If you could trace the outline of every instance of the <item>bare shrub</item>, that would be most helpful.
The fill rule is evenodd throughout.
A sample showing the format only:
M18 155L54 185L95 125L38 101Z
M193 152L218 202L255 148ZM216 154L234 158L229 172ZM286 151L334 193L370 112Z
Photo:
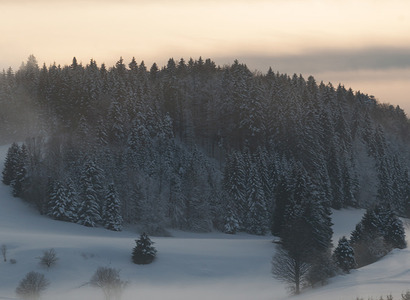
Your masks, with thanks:
M16 259L13 258L8 261L12 264L16 264L17 263Z
M361 241L354 244L353 245L355 256L356 261L359 268L360 267L365 266L375 262L387 254L389 250L383 238L384 237L374 237L372 238L365 238Z
M94 274L90 281L90 285L96 287L101 288L104 294L104 299L107 300L115 299L119 300L125 287L127 283L120 279L119 270L113 268L105 267L99 267Z
M402 296L402 300L410 300L410 291L405 292L407 293L400 295Z
M43 251L43 256L41 257L39 257L41 265L46 267L48 269L53 266L55 265L58 260L58 258L55 250L53 249L48 249L50 250Z
M36 300L40 299L41 293L46 290L49 285L48 281L43 274L32 271L26 274L26 275L20 282L16 289L16 293L20 298L28 300Z
M289 289L292 293L296 294L300 294L300 289L307 281L307 276L310 269L310 265L306 261L302 255L298 255L291 251L287 251L284 249L280 248L273 257L272 262L272 268L271 270L274 278L281 281L286 283L289 285Z

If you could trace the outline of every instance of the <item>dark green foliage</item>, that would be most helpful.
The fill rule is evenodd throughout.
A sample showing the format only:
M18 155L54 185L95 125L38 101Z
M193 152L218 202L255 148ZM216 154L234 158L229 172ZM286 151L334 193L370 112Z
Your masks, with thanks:
M351 234L350 243L354 250L356 261L359 267L375 262L394 248L398 248L402 249L406 247L405 234L404 228L402 223L388 206L378 205L373 208L367 210L359 224L357 224L355 229Z
M23 194L24 182L27 178L28 158L27 148L24 144L20 147L17 143L13 143L8 150L4 164L4 168L2 172L2 182L7 185L11 186L13 190L13 196L19 197Z
M226 215L224 219L224 223L223 232L230 234L235 234L239 229L240 228L239 225L238 217L237 216L231 207L228 207L226 213Z
M46 191L48 178L59 181L68 189L67 178L72 179L72 212L80 212L73 220L88 226L104 225L105 186L112 181L118 194L121 216L125 222L138 222L150 233L163 232L165 227L208 232L214 227L231 232L238 230L264 235L269 228L277 236L295 217L304 218L311 231L315 249L326 249L329 244L330 228L329 209L349 206L368 207L378 201L391 204L394 210L401 215L409 214L408 142L410 134L409 122L401 108L377 103L373 97L338 86L316 82L311 76L306 80L300 75L289 76L271 71L266 74L252 73L247 66L236 61L230 66L219 67L209 59L171 60L162 68L155 64L148 70L143 62L138 64L134 59L128 64L121 58L111 69L92 60L85 66L73 59L72 65L38 68L35 57L31 56L16 74L9 70L0 75L0 134L6 134L5 140L24 140L27 134L43 138L27 139L28 160L24 168L9 168L7 160L2 178L10 185L14 179L14 193L37 206L41 213L49 213L52 204ZM85 176L85 166L90 167L90 159L96 164Z
M49 214L52 217L57 220L72 221L70 214L71 208L68 201L67 191L61 182L60 183L57 179L52 186L50 191L49 198L50 200L49 205L50 209Z
M81 191L79 195L80 201L78 216L78 223L85 226L92 227L96 226L96 223L101 220L101 192L102 188L101 183L101 171L95 163L94 161L86 161L88 162L84 165L81 177Z
M27 147L23 144L20 148L18 155L17 161L16 168L15 178L11 181L10 185L12 186L13 190L13 196L18 197L22 196L22 195L24 191L24 183L27 178L28 158Z
M274 191L273 190L275 201L275 208L273 212L272 219L271 231L273 235L279 236L282 230L283 226L285 222L284 217L285 213L286 205L291 198L291 190L286 178L285 175L281 175L278 182L276 183Z
M110 230L117 231L122 231L122 223L123 221L121 215L121 210L120 203L114 184L109 184L106 194L103 212L103 219L104 227Z
M4 184L9 185L15 180L17 172L19 156L20 148L17 143L13 143L8 150L6 158L4 164L4 168L2 172L2 181Z
M153 243L150 239L146 233L142 233L137 241L136 239L136 245L133 249L132 256L132 261L136 264L149 264L155 259L157 251L153 245Z
M355 254L353 249L350 245L348 240L344 236L339 240L338 244L333 253L333 258L337 266L342 270L347 273L349 273L351 269L357 268L356 267Z
M249 172L247 195L247 202L248 212L246 216L246 220L247 224L246 229L250 234L265 235L268 230L268 212L264 193L262 183L254 165L251 165Z
M332 277L336 274L336 270L337 268L331 256L330 249L327 251L314 253L310 259L310 266L309 271L306 277L307 281L312 287L318 284L325 285L328 279Z
M389 213L387 217L384 233L384 239L387 244L390 248L394 248L403 249L407 247L407 243L405 237L405 232L403 223L394 213L390 212Z
M289 230L289 228L295 228L295 230L303 230L304 234L310 239L310 243L311 250L322 252L327 250L331 245L331 241L333 232L331 227L332 225L330 216L331 212L325 203L321 202L317 192L315 192L315 188L310 181L306 171L299 167L295 167L292 174L292 184L291 188L292 192L291 196L285 208L284 218L284 222L282 225L282 230ZM285 245L286 240L290 237L282 231L280 235Z

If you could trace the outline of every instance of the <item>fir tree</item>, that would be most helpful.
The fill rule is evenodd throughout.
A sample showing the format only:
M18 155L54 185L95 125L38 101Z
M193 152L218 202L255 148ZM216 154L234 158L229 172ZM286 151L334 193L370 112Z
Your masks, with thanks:
M385 228L384 233L384 238L387 244L392 248L396 248L403 249L407 247L407 243L405 237L405 232L404 228L403 223L394 213L390 211L387 216Z
M406 244L404 230L402 222L395 215L392 211L389 206L378 205L373 208L367 210L362 219L356 226L355 230L351 233L350 243L355 250L357 263L359 266L363 266L372 263L376 261L388 253L392 248L405 248Z
M4 168L2 172L2 182L6 185L10 185L13 180L15 180L18 166L20 148L17 143L13 143L8 150L4 164Z
M353 248L350 245L348 240L344 236L339 240L338 245L335 249L333 254L333 258L337 266L342 270L347 273L349 273L352 268L353 270L356 266L355 256Z
M186 207L186 201L185 196L182 190L182 179L181 179L183 171L181 166L178 171L174 171L171 175L169 186L168 214L172 227L182 229L186 223L186 219L184 214Z
M27 178L28 158L27 147L23 144L20 148L17 160L15 177L10 184L12 186L13 190L13 196L18 197L22 196L24 192L24 183Z
M104 227L110 230L117 231L122 231L122 222L120 202L114 184L110 184L107 190L105 200L103 220Z
M101 185L100 170L93 161L88 161L85 165L82 172L81 179L81 191L79 197L80 202L78 216L78 223L90 227L94 227L101 219L101 210L100 201Z
M223 232L230 234L235 234L239 229L240 228L238 218L233 208L229 206L230 207L226 208L226 213L223 221L224 223Z
M274 191L273 190L275 201L275 205L272 217L271 231L273 235L279 236L282 230L285 223L284 216L287 205L291 199L291 191L288 183L286 178L284 174L279 176L279 179L275 186Z
M240 153L234 151L228 158L226 163L224 172L223 185L224 191L228 198L227 202L231 203L234 210L238 212L237 216L240 227L245 220L246 202L246 190L244 162Z
M68 201L67 192L64 186L59 180L55 180L49 196L49 202L48 206L50 207L49 214L52 217L57 220L70 221L72 220L71 209L68 205Z
M246 220L247 226L247 231L252 234L263 235L268 231L268 226L269 222L267 209L261 181L256 171L256 168L254 164L252 164L250 170L250 174L247 189L248 205L248 211Z
M153 245L153 243L150 239L146 233L142 233L137 241L136 239L136 245L133 249L132 256L132 261L136 264L149 264L155 259L157 251Z
M99 210L100 210L98 203L97 197L96 196L96 192L93 187L89 180L85 180L82 184L82 191L80 195L80 201L78 216L78 223L85 226L90 227L95 227L97 222L99 222L101 218Z
M77 194L74 182L70 179L67 180L66 189L66 193L67 205L68 211L66 215L69 221L73 222L77 222L78 220L78 214L77 216L78 210Z

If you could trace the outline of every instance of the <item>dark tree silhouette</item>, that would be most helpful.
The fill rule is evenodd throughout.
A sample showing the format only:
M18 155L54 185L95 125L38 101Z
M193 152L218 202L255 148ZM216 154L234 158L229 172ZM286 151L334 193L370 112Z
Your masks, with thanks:
M153 245L153 243L150 239L147 234L144 233L143 232L138 240L136 240L136 245L133 249L132 255L132 259L135 264L149 264L155 259L157 251Z

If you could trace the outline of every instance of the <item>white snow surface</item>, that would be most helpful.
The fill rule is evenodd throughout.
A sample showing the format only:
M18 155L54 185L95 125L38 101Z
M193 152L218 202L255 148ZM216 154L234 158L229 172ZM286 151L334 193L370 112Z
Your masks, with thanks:
M350 274L337 276L331 279L325 286L304 290L300 296L289 296L286 285L272 278L270 262L276 247L271 236L262 237L245 234L229 235L217 232L201 234L171 230L172 237L151 237L158 251L157 258L151 265L134 265L131 260L131 253L139 234L130 228L120 232L114 232L99 228L88 228L75 224L53 220L48 217L40 215L37 210L20 199L12 197L10 187L0 184L0 244L7 246L7 263L0 256L0 299L17 299L15 289L23 277L30 271L42 272L50 282L50 286L44 293L42 299L50 300L83 299L103 299L103 292L86 284L99 266L120 269L121 279L129 282L121 299L193 299L197 300L208 299L240 300L259 299L351 299L385 296L390 293L397 299L401 299L400 294L410 289L410 253L408 249L394 251L375 264L354 271ZM364 211L351 209L333 212L334 234L334 245L342 235L348 236L362 216ZM56 265L47 270L39 264L38 258L46 250L55 248L59 259ZM9 146L0 146L0 165L1 169L7 150ZM18 262L12 265L9 259L14 259Z

